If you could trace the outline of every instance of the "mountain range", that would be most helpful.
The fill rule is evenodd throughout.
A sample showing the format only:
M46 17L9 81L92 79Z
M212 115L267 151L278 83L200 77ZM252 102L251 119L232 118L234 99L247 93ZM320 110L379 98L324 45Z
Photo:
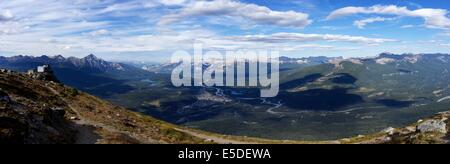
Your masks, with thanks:
M92 55L81 59L58 57L33 57L21 56L0 58L0 67L23 71L42 64L50 64L55 71L57 78L63 83L107 100L117 105L173 123L198 129L225 134L276 139L328 140L377 132L388 127L402 127L423 118L448 109L450 105L450 78L448 73L450 58L449 54L400 54L383 53L375 57L357 58L328 58L324 57L306 58L295 58L281 57L280 93L277 97L266 99L259 98L259 89L249 88L205 87L187 88L175 88L171 85L170 78L171 68L177 64L152 65L152 69L144 69L131 65L104 61Z
M99 58L91 54L83 58L70 57L66 58L60 55L56 56L47 56L45 55L36 57L32 56L24 56L0 57L0 67L22 72L32 69L42 65L50 65L54 71L55 74L61 82L70 86L75 87L84 91L92 91L93 88L100 90L109 90L118 92L122 92L128 88L126 85L122 85L123 82L129 79L137 78L151 74L139 68L125 64L114 62L109 62ZM103 93L107 95L106 91ZM98 92L96 93L100 94L102 93Z
M16 69L22 71L26 71L26 69L36 67L40 65L47 64L51 65L54 67L64 67L76 69L81 70L87 70L97 72L107 72L122 71L126 71L126 69L130 69L128 66L128 68L124 65L119 63L109 62L96 57L96 56L92 54L83 58L79 58L73 57L66 58L60 55L56 56L47 56L45 55L36 57L32 56L22 56L4 57L0 57L0 62L3 67L8 67Z
M140 114L110 103L62 84L52 81L43 80L33 75L2 70L0 74L0 144L112 144L185 143L216 143L227 144L232 143L236 144L251 143L281 143L285 144L312 143L340 143L344 144L353 143L370 143L374 144L403 143L449 143L446 126L449 125L450 112L442 112L425 120L420 120L415 124L402 128L387 128L383 131L365 136L361 135L356 137L324 141L278 140L270 140L257 138L234 136L227 136L185 128L171 124Z

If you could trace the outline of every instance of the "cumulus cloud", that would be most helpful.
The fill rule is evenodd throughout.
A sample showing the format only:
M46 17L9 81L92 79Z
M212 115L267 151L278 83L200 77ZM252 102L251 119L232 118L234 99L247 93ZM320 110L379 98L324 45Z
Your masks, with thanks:
M358 14L372 14L391 15L411 17L415 17L424 19L426 27L431 28L439 28L446 29L450 28L450 19L447 17L448 11L444 9L425 8L414 10L410 10L406 7L400 7L393 5L376 5L371 7L346 7L336 10L329 14L327 20L335 19L341 17Z
M242 41L264 42L269 43L292 42L309 42L318 41L341 42L364 43L370 44L377 43L392 42L397 41L392 39L374 38L370 38L359 36L342 35L322 34L314 34L292 33L276 33L269 35L253 35L239 36L231 37L231 39Z
M242 3L237 1L229 0L215 0L213 1L196 1L189 3L182 8L179 12L172 14L166 15L159 21L159 25L166 25L171 24L189 17L202 16L224 16L241 18L246 19L259 24L271 24L286 27L291 27L302 28L308 25L312 22L309 18L309 15L304 13L292 11L274 11L264 6L259 6L254 4L250 4Z
M374 18L369 18L361 20L354 21L354 25L361 29L365 28L366 25L372 23L378 22L391 21L396 19L397 18L392 18L376 17L372 17Z

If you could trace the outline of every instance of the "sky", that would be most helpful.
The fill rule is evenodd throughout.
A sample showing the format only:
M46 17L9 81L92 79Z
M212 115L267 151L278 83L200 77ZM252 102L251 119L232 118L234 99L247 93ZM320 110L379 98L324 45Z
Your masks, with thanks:
M225 51L230 50L278 50L281 55L290 57L329 56L358 57L375 56L381 52L402 53L450 53L450 1L437 0L238 0L0 0L0 56L21 55L57 55L81 57L91 54L110 60L131 61L166 61L175 51L182 50L191 51L195 43L203 44L204 51L211 50Z

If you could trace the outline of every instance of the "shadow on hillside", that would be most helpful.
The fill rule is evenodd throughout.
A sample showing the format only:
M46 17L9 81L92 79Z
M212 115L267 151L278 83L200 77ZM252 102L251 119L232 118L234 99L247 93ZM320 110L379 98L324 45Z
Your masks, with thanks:
M302 110L325 111L337 111L344 107L364 102L363 98L358 95L348 93L348 89L342 88L337 88L335 89L313 89L305 91L299 92L283 92L276 98L280 98L286 106L292 108Z
M415 101L401 101L393 99L379 99L381 100L376 100L376 104L377 103L381 104L387 107L400 108L410 107L411 105L415 103Z
M280 88L285 90L290 89L304 85L308 83L313 82L324 76L321 74L311 74L309 75L308 75L303 78L298 79L284 83L280 85Z
M351 75L347 73L339 73L341 74L336 74L336 77L335 77L331 79L330 79L333 83L340 84L354 84L358 79Z

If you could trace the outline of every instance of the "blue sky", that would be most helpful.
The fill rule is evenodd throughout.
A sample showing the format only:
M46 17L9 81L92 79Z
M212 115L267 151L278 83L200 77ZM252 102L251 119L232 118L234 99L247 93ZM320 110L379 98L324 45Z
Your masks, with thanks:
M194 43L202 43L205 49L213 50L264 49L279 50L282 55L294 57L317 56L334 56L355 57L374 56L382 52L405 53L450 53L450 2L439 0L261 0L102 0L15 0L13 1L0 1L0 55L57 55L81 57L92 53L109 60L162 61L168 60L171 54L178 50L191 50Z

